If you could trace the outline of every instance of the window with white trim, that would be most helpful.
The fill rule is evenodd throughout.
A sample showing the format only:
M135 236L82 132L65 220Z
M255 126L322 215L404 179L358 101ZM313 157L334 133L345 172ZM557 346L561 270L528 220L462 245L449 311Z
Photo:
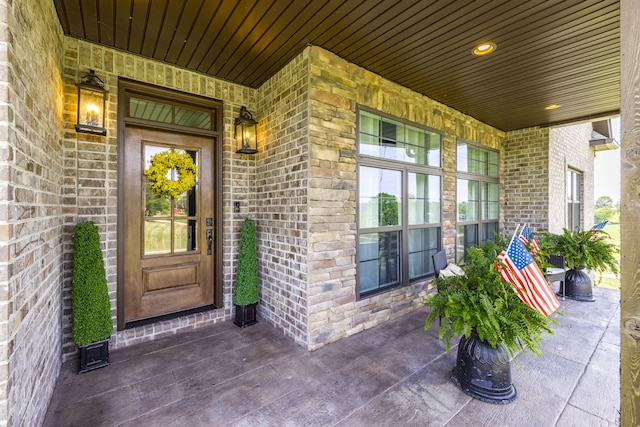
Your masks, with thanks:
M358 174L358 206L357 213L358 235L358 296L362 297L381 292L433 275L434 271L431 256L441 248L441 202L442 196L441 135L425 128L395 120L370 111L359 109L357 170Z
M576 170L568 169L567 174L567 230L575 230L580 228L581 220L581 204L582 182L582 174Z

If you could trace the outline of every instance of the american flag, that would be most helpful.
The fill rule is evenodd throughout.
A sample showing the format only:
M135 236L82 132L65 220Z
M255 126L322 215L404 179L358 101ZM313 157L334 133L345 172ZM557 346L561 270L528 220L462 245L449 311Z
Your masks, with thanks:
M532 239L532 234L531 230L528 225L524 225L519 235L519 239L525 246L528 244L532 254L534 254L539 251L540 251L540 247L537 241L533 237Z
M592 230L603 230L604 228L609 222L608 219L597 224L592 227Z
M500 274L503 280L513 284L516 291L522 300L527 304L547 316L554 312L561 305L552 291L540 269L534 261L531 255L519 239L513 238L510 244L498 255L498 259L504 263L500 270Z

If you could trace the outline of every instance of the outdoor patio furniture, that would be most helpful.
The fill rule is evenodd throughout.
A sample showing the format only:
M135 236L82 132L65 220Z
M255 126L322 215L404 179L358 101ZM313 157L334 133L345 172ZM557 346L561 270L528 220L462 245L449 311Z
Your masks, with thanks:
M547 268L545 270L545 278L549 283L560 282L560 285L558 294L561 295L563 300L565 300L565 288L564 284L566 272L564 256L560 255L550 255L548 259L549 264L553 265L553 267Z
M440 271L446 268L448 264L446 253L444 250L442 250L432 255L432 259L434 267L434 271L437 278L439 275Z

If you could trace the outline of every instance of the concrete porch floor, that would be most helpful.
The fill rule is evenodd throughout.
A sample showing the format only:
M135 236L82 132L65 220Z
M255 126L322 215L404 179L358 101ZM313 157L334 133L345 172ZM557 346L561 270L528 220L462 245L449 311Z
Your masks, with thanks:
M518 393L517 401L507 405L485 403L465 395L450 381L449 374L455 363L456 347L446 354L435 329L423 331L426 308L311 352L304 350L264 321L245 329L238 328L231 321L147 343L111 351L111 366L78 375L76 363L63 365L44 425L49 426L334 426L610 426L619 425L620 291L595 287L596 302L562 301L561 310L567 317L557 317L560 323L553 336L544 337L544 358L522 353L516 359L522 370L512 364L512 377Z

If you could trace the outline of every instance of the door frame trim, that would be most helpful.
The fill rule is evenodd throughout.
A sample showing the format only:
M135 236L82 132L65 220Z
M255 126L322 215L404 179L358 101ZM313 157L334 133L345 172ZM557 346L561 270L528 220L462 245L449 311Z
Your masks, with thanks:
M124 241L124 195L121 178L124 174L125 130L126 126L133 126L155 130L162 130L198 136L206 136L211 137L214 147L214 207L215 252L214 263L214 305L218 308L224 308L223 239L224 222L223 213L223 154L224 150L223 129L223 102L218 100L139 82L120 77L118 81L117 146L117 172L118 176L117 201L117 298L117 331L125 330L124 307L124 252L121 247ZM215 112L212 122L212 130L193 128L127 117L127 110L126 105L128 97L133 94L138 94L175 104L176 102L214 110Z

